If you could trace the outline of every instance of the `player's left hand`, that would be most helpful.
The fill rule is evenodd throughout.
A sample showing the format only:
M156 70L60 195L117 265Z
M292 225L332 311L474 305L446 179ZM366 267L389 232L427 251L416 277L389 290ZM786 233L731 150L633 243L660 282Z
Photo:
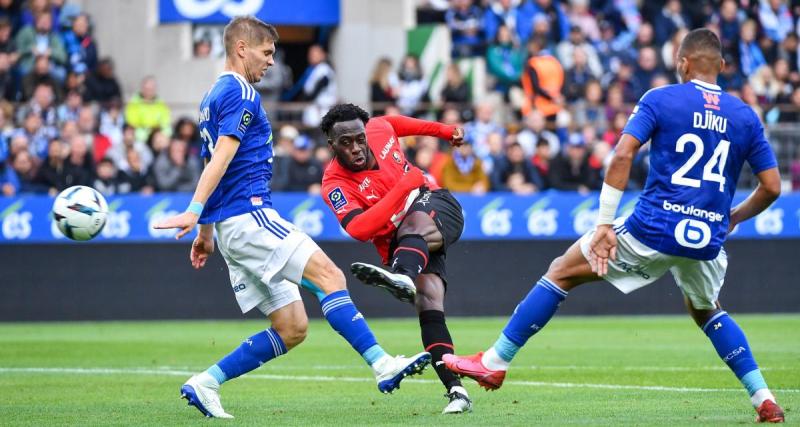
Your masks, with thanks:
M451 146L459 147L459 146L463 145L464 141L464 129L460 127L456 127L453 131L452 137L450 142Z
M194 239L190 253L190 259L192 266L196 269L200 269L205 265L208 258L214 251L214 237L208 238L201 233L198 233L197 237Z
M589 253L590 257L589 261L592 271L601 277L606 276L608 269L608 260L616 261L616 252L617 240L616 235L610 223L602 225L598 225L594 235L589 246Z
M199 217L198 215L190 212L184 212L180 214L166 219L154 226L155 229L171 229L175 228L180 229L175 236L176 240L181 238L190 232L196 227Z

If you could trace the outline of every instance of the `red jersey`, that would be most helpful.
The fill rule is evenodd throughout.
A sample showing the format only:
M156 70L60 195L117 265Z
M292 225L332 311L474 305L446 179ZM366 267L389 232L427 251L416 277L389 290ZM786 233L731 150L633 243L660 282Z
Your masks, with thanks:
M376 169L354 172L344 167L334 158L325 170L322 181L322 195L325 202L335 213L340 223L355 210L367 211L388 193L408 170L414 167L406 159L398 138L411 135L435 136L444 139L451 140L455 126L447 125L400 116L384 116L370 119L365 128L368 145L377 163ZM376 247L385 264L389 261L389 246L395 232L413 201L419 195L419 190L415 189L408 194L403 205L396 210L390 219L370 239ZM425 185L431 189L439 189L436 183L429 180Z

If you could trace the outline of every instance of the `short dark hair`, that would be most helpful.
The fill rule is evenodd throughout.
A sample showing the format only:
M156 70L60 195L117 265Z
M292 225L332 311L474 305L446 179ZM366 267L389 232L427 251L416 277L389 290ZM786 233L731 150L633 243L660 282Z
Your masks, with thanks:
M348 121L358 119L362 121L366 125L370 118L371 115L357 105L346 103L348 104L340 104L336 105L328 111L322 119L320 124L320 128L325 135L329 135L330 132L335 124L339 122Z
M706 28L700 28L693 30L686 35L681 43L680 50L682 56L689 56L697 52L701 52L709 54L717 54L721 56L722 47L719 37L712 31Z
M279 37L276 29L272 25L268 24L253 16L239 16L232 19L224 28L223 37L226 55L231 55L235 44L237 40L243 40L249 43L257 44L263 41L270 41L277 42Z

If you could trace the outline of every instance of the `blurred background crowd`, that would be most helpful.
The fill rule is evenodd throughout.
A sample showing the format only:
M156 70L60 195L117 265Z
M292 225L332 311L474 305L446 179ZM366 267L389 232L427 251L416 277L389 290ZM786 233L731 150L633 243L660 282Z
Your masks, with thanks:
M385 57L373 64L371 79L362 83L369 88L371 105L362 106L376 114L402 114L464 126L468 143L456 150L434 137L403 137L408 159L452 191L479 193L501 191L528 194L548 189L587 191L599 189L608 160L637 99L649 89L676 82L674 57L681 39L691 28L706 27L720 34L726 64L718 82L722 89L744 99L773 130L800 119L800 1L756 0L639 1L635 0L418 0L416 18L419 25L438 25L450 31L451 61L441 68L444 84L434 88L419 56L407 55L398 64ZM53 194L71 185L91 185L105 194L192 191L203 167L198 153L201 142L194 117L176 117L170 106L159 98L156 78L143 75L136 93L123 93L111 59L100 54L111 47L99 46L91 34L95 22L76 5L64 0L0 0L0 192L4 197L29 192ZM336 66L329 61L324 37L300 54L305 61L284 61L292 52L278 51L275 65L257 86L270 116L275 137L272 190L318 193L323 169L331 159L325 139L315 127L331 105L349 98L336 89ZM796 126L789 150L777 146L787 185L800 190L800 153ZM224 55L219 28L196 27L193 53L198 58ZM650 160L646 145L635 159L630 189L642 189ZM478 79L458 65L477 61L485 67L485 78ZM283 105L298 105L297 115L287 112ZM752 177L744 175L741 185L750 186Z

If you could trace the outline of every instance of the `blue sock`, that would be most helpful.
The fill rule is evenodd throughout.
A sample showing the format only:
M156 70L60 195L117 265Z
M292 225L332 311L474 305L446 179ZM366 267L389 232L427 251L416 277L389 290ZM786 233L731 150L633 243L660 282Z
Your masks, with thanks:
M766 384L752 353L744 333L735 321L724 311L721 311L706 322L702 329L711 341L718 354L740 380L751 396L759 389L767 388Z
M379 346L375 337L371 331L362 314L358 311L350 298L348 290L340 290L327 295L320 301L323 314L331 327L347 340L350 344L364 359L370 365L385 355L385 351Z
M542 277L524 299L520 302L494 346L495 350L505 361L510 362L521 347L525 345L528 339L544 327L556 312L560 304L566 297L568 293L555 285L545 277Z
M257 368L266 362L287 352L287 350L281 338L275 330L270 328L244 340L240 346L207 370L206 372L213 377L221 384L228 380L238 377Z

